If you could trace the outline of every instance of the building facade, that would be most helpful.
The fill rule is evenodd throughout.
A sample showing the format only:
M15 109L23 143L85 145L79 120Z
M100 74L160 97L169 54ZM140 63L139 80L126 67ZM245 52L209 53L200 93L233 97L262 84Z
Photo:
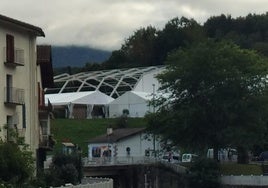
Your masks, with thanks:
M163 149L160 145L160 141L158 139L154 139L153 135L145 133L145 128L128 128L114 129L114 130L107 128L107 134L102 135L92 139L88 141L88 158L90 159L94 158L111 157L154 157L154 151L157 153Z
M42 149L42 126L49 128L49 111L44 106L42 102L43 98L42 89L41 65L37 63L37 56L36 37L44 37L45 35L41 28L1 15L0 16L0 58L1 62L0 67L0 128L0 140L11 142L17 141L15 139L14 132L19 137L23 137L30 150L33 152L34 157L37 157L37 161L39 160L40 146ZM40 119L45 120L43 123Z

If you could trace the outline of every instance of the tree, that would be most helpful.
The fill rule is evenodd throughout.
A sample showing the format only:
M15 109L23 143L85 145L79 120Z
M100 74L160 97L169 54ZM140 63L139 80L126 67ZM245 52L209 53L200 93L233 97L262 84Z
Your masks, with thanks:
M241 49L236 45L232 43L223 41L219 42L210 40L194 44L173 53L167 58L167 67L166 71L157 77L162 85L160 90L170 92L170 97L159 100L160 111L147 117L152 131L163 134L163 139L171 139L173 143L187 149L191 149L197 151L205 151L210 147L214 148L215 156L218 148L223 147L238 147L252 146L265 140L265 135L267 132L267 114L268 110L267 83L266 76L268 72L268 68L267 61L253 51Z
M146 27L148 28L142 28L136 31L132 36L127 39L124 45L122 45L122 50L126 55L128 63L134 64L134 67L141 66L149 66L154 64L154 55L155 57L154 50L155 42L157 35L157 31L154 27L150 26Z
M104 63L104 67L109 68L118 68L135 67L142 66L163 65L168 53L180 47L183 47L187 44L196 41L203 40L205 34L201 26L195 20L183 17L179 18L174 18L167 22L163 30L157 30L155 27L149 26L145 28L140 28L139 30L135 31L133 35L126 39L120 50L114 51L109 59Z
M77 184L80 183L83 175L82 172L82 166L81 155L78 153L74 153L70 155L67 155L62 153L58 153L53 157L52 164L49 169L49 170L45 175L45 179L46 183L50 186L59 186L63 185L67 183Z
M189 169L189 173L187 175L187 179L189 183L189 188L197 188L195 187L202 188L216 188L220 187L220 168L219 164L214 161L210 159L199 159L192 164Z
M11 142L2 142L1 140L0 145L0 182L6 186L16 187L20 187L28 181L33 175L34 168L33 167L34 161L32 157L32 153L27 150L23 147L24 148L20 148L18 144Z

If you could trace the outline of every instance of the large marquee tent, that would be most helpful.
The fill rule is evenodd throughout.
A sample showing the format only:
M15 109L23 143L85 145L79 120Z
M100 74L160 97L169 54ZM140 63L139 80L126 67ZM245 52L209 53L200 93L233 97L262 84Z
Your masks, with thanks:
M97 90L96 91L76 92L65 93L49 94L45 94L45 101L47 106L49 102L54 107L52 108L59 107L65 107L66 111L66 117L70 118L74 118L74 106L76 105L80 106L82 105L87 108L86 109L86 117L84 118L92 118L92 112L94 108L94 106L99 106L103 112L103 113L106 117L108 114L108 109L107 111L108 104L114 100L113 98Z
M147 111L152 111L152 107L148 106L148 102L153 95L157 96L160 84L156 78L156 76L165 70L165 66L151 66L149 67L142 67L118 69L104 70L83 72L72 74L65 73L54 76L54 87L45 89L45 95L55 107L60 106L65 106L66 117L71 118L80 118L75 116L78 106L82 108L86 105L86 115L85 113L86 118L91 118L96 116L96 111L102 111L106 117L117 117L123 114L121 110L128 109L130 113L129 116L134 117L143 117ZM109 100L104 102L104 105L102 101L108 98ZM98 96L93 100L94 95ZM111 103L114 99L117 101ZM63 114L63 109L60 113ZM99 102L96 100L102 100Z
M98 90L107 95L111 97L116 98L128 91L138 91L152 93L154 88L156 92L159 87L159 83L155 77L158 74L165 70L165 66L152 66L148 67L142 67L123 69L118 69L104 70L84 72L73 74L64 73L59 75L54 76L54 87L45 89L46 94L56 93L77 92L90 91L94 91Z

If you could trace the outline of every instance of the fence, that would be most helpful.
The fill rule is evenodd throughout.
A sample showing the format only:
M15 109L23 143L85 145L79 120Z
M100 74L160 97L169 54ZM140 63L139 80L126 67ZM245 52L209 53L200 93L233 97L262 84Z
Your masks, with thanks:
M149 164L156 163L158 160L154 158L146 157L138 157L140 156L134 157L130 156L128 157L105 157L87 158L83 158L83 166L103 166L107 165L110 166L123 165L127 165L144 164Z
M177 163L172 163L158 159L158 158L145 157L141 157L135 156L137 157L107 157L87 158L83 158L83 165L84 167L109 166L131 165L144 164L155 164L160 163L165 166L171 169L177 173L182 174L186 173L186 168Z
M242 175L240 176L222 176L221 179L222 184L226 185L239 186L252 186L256 187L259 186L263 187L263 186L267 187L268 185L268 176L264 176L260 175L260 176L255 175L251 175L247 176Z
M79 185L66 184L65 186L57 187L55 188L61 188L65 187L72 188L113 188L113 179L101 178L85 178L87 179L83 180L83 183Z

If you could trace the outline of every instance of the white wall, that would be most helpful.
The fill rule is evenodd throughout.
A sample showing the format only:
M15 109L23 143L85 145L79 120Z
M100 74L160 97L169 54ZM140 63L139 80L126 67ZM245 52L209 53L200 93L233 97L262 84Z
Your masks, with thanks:
M145 133L140 133L142 134L137 134L127 138L119 141L116 143L110 143L112 152L112 157L116 156L117 157L124 157L128 156L127 153L126 148L129 147L130 149L130 156L137 157L141 157L145 156L145 150L149 149L152 150L153 150L154 146L153 145L153 135L149 136L150 140L146 139L148 136L147 134L147 137ZM93 147L102 147L108 146L108 143L99 143L95 144L93 143L88 145L88 157L90 158L92 157L92 153L91 151ZM155 148L156 150L160 150L160 144L158 140L156 140L155 144ZM114 153L116 152L117 154Z
M230 175L232 176L222 176L221 179L222 184L228 185L239 186L254 186L267 187L268 185L268 180L267 176L250 175L246 175L236 176Z
M109 104L109 117L112 118L119 117L122 115L122 111L125 109L128 109L129 111L129 116L127 117L144 117L144 116L148 111L151 112L153 110L151 106L150 107L148 101L137 95L136 94L129 91L119 97Z
M160 86L160 82L159 84L158 80L154 77L158 74L162 72L163 72L164 68L160 68L156 70L144 75L139 81L134 89L134 91L140 91L149 93L153 93L153 89L155 89L155 93L157 91ZM155 88L153 88L153 83L155 86Z

